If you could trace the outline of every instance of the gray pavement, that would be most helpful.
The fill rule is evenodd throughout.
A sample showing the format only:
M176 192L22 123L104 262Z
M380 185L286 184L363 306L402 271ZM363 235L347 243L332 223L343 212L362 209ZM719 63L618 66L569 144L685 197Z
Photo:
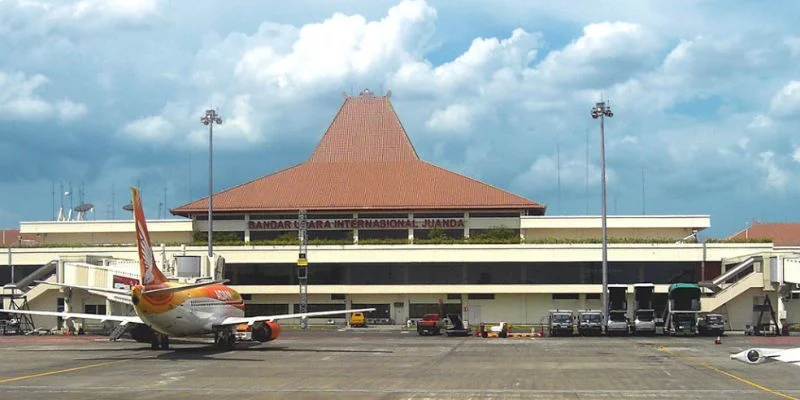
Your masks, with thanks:
M800 368L780 362L751 366L729 360L729 354L749 347L800 347L800 337L778 338L724 337L722 345L715 345L713 338L630 337L489 339L473 338L423 337L397 331L368 329L352 331L286 332L275 342L220 353L201 343L175 343L170 351L150 351L149 346L129 341L111 342L99 337L0 337L0 397L4 399L145 399L260 398L430 399L434 398L575 399L800 399Z

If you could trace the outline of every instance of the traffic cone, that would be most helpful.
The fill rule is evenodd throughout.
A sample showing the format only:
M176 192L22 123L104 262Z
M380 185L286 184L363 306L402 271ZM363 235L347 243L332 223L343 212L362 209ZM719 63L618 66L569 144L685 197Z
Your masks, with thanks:
M719 345L720 343L721 345L721 340L720 336L717 336L716 341L715 339L715 344Z

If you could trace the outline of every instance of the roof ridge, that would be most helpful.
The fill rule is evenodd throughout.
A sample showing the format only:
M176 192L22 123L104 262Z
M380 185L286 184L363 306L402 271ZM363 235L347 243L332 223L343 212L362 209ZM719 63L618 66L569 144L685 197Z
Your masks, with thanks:
M409 136L407 131L404 126L396 111L388 96L384 96L385 100L393 113L397 116L397 120L399 124L407 142L410 146L415 156L418 161L422 161L417 152L414 145Z
M339 117L348 101L351 100L351 96L346 96L344 102L342 103L334 117L330 122L328 126L323 133L318 142L317 145L311 153L306 162L310 162L314 159L323 143L324 138L328 133L335 122Z

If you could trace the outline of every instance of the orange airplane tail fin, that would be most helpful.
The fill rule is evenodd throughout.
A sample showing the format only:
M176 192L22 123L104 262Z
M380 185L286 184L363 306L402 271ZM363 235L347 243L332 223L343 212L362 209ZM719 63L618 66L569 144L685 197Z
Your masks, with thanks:
M139 191L137 187L131 187L132 199L137 244L139 259L141 281L143 285L154 285L166 282L166 278L156 265L148 230L142 207Z

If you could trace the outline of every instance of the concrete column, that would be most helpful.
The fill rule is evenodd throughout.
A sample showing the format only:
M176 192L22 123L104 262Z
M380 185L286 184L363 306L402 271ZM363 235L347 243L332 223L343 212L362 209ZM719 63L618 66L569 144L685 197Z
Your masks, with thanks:
M250 231L249 227L250 215L249 213L245 213L244 218L244 239L245 243L249 243L250 241Z
M520 237L521 242L524 242L525 240L525 236L524 229L522 229L521 224L520 222ZM521 213L520 211L520 221L523 215L522 211Z
M413 227L408 229L408 240L413 243L414 237L414 229ZM408 214L408 219L412 221L414 220L414 214L415 213L411 212L409 213Z
M353 228L353 240L354 244L358 244L359 238L358 232L359 233L358 229ZM358 213L353 213L353 219L356 220L358 219Z
M470 222L469 212L464 212L464 217L463 215L464 221L464 230L463 234L464 238L469 238L469 234L470 230L469 227L470 225L469 220Z
M410 301L408 297L408 295L403 295L404 309L405 307L404 315L403 317L405 321L404 322L408 320L410 317Z

